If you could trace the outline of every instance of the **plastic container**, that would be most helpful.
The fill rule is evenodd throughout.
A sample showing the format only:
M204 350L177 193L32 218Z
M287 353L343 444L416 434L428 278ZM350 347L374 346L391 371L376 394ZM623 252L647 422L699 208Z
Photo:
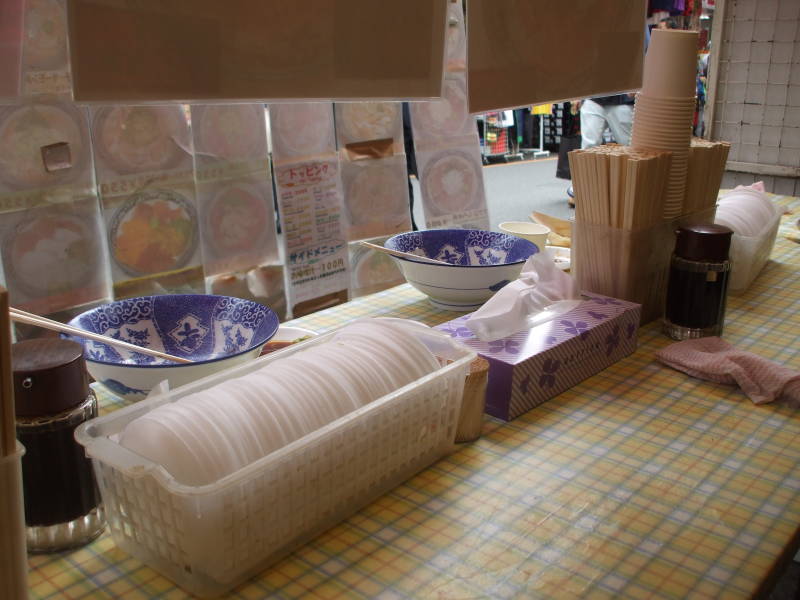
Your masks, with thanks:
M641 304L641 325L663 317L670 259L675 243L675 230L684 225L713 222L716 208L712 207L701 211L662 222L657 225L635 231L588 223L573 222L571 261L571 270L582 290Z
M21 461L25 451L23 446L17 442L15 453L7 456L0 456L0 533L0 584L0 597L7 600L22 600L28 598L28 567L26 543L26 532L23 508Z
M195 487L179 484L161 467L116 444L115 437L129 421L162 405L230 378L240 376L300 350L326 341L331 333L298 344L280 352L147 399L79 426L76 437L93 461L110 531L116 544L196 595L210 598L223 593L291 552L449 452L453 448L467 370L477 354L437 331L420 327L419 337L444 363L440 369L363 407L210 485Z
M754 280L762 270L772 251L780 224L781 214L778 209L774 207L774 216L764 226L761 232L753 236L745 236L734 232L731 242L730 257L732 265L729 283L729 292L735 294L742 293L747 290Z

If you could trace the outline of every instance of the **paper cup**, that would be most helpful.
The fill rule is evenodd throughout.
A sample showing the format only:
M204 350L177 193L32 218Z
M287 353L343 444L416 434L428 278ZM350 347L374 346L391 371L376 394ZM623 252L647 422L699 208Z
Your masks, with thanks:
M17 449L14 454L0 458L0 530L0 590L0 597L10 600L22 600L28 598L28 568L23 499L21 461L24 450L23 446L17 442Z
M682 97L692 96L696 88L696 80L698 33L694 31L653 29L644 64L642 93L649 96Z
M519 221L504 222L499 224L499 229L504 232L533 242L541 252L545 250L548 236L551 230L544 225L538 223Z

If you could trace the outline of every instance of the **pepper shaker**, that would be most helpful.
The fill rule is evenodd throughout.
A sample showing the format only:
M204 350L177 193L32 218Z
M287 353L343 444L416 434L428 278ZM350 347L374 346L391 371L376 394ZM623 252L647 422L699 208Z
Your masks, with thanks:
M38 552L56 551L83 545L101 534L105 524L90 460L85 455L84 449L74 440L74 430L80 424L97 415L97 400L88 383L82 346L75 342L63 339L48 338L22 341L12 345L12 364L15 395L17 437L26 449L22 462L22 473L27 547L29 551Z
M721 335L723 330L728 282L731 265L728 257L733 231L724 226L713 224L682 226L676 232L676 242L670 265L663 330L671 338L677 340Z

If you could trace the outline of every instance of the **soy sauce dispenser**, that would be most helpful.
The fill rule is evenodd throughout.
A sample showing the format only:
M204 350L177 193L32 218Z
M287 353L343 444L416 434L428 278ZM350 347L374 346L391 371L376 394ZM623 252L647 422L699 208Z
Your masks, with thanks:
M22 460L22 473L27 546L29 551L45 552L62 550L87 543L102 532L104 523L98 492L90 461L74 438L74 431L78 425L97 415L97 400L88 383L82 346L75 342L63 339L48 338L22 341L12 345L12 361L16 414L16 434L26 450Z
M670 338L678 340L721 335L723 330L729 274L731 267L729 252L733 231L724 226L713 224L682 226L676 232L676 240L674 252L671 258L663 330Z

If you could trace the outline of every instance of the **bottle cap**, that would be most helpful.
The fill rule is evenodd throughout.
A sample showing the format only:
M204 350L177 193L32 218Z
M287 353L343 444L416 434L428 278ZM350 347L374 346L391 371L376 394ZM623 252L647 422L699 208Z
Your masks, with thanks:
M44 338L21 341L13 344L11 352L16 414L21 417L32 417L54 415L75 407L81 404L89 394L88 376L86 372L82 346L77 342L56 338Z
M679 257L688 260L711 262L720 262L728 260L732 234L732 230L722 225L712 224L699 224L695 225L682 226L676 230L675 254Z

